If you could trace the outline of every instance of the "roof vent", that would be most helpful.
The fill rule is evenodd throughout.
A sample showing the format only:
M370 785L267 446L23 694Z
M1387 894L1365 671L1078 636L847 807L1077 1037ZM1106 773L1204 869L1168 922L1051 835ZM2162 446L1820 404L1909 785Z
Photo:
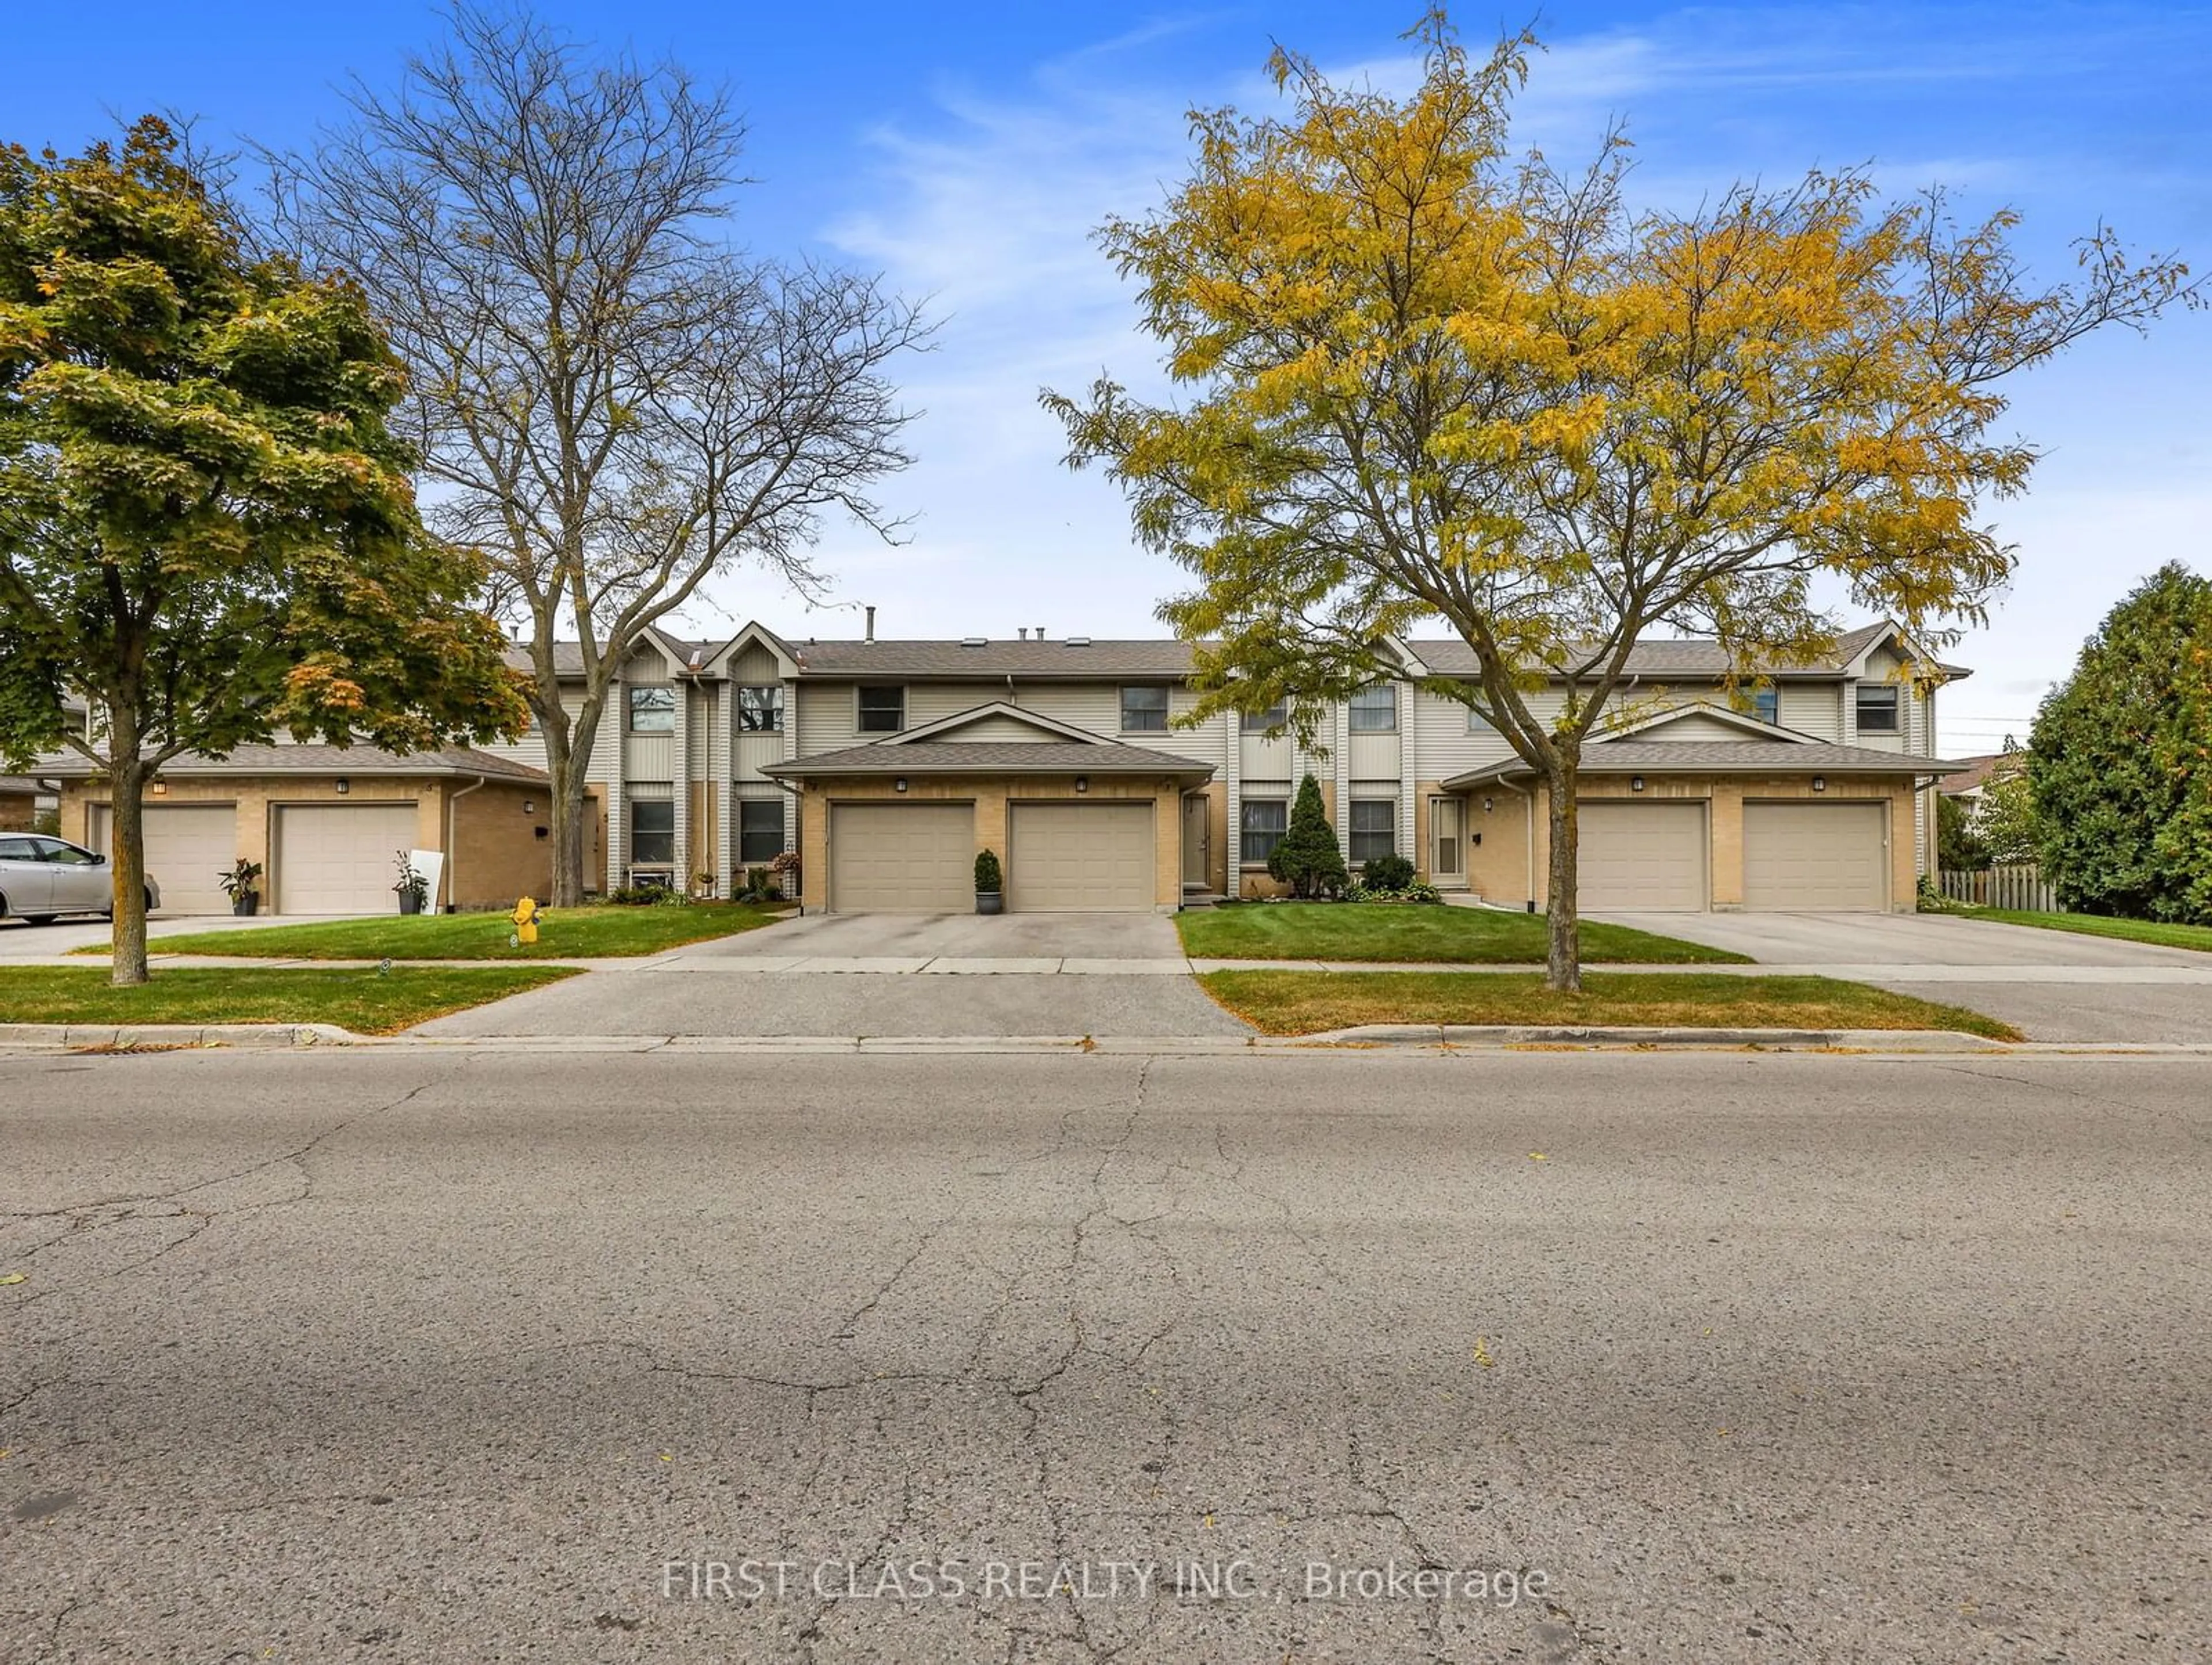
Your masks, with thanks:
M979 648L988 645L988 639L981 636L969 636L963 639L961 644L964 647Z
M1028 638L1028 631L1027 627L1018 627L1018 636L1019 640L1026 641Z
M1091 645L1091 639L1086 635L1071 635L1066 639L1066 646L1072 647L1086 647Z

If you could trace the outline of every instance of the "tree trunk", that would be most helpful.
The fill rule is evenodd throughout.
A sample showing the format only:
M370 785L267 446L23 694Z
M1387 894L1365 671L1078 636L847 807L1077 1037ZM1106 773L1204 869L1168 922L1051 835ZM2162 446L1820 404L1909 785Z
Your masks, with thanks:
M1547 774L1549 837L1547 905L1548 934L1547 970L1547 988L1557 992L1579 992L1582 987L1579 948L1577 881L1578 815L1577 759L1562 748L1562 755Z
M140 757L140 736L137 712L118 708L113 713L109 775L112 833L112 984L120 987L141 986L148 981L143 804L146 773Z
M552 907L573 908L585 901L586 835L590 816L583 769L571 759L565 759L562 769L555 773L551 798L552 830L555 847Z

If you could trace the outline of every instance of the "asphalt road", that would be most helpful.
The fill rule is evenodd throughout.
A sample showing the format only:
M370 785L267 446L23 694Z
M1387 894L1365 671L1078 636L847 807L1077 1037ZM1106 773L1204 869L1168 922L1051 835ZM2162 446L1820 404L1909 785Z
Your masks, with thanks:
M1948 1060L1737 1054L1200 1057L531 1056L398 1049L370 1053L0 1059L1 1274L0 1414L0 1659L36 1661L2201 1661L2212 1655L2212 1067L2184 1059Z

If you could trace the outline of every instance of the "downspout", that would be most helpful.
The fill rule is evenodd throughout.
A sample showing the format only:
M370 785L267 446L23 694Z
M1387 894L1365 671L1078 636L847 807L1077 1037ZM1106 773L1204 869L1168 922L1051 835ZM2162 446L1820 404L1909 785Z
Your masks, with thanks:
M444 873L445 911L456 912L455 807L459 799L476 792L487 784L488 776L478 775L472 784L459 792L449 793L446 800L446 824Z
M794 806L799 812L793 817L799 827L801 842L804 835L803 808L803 786L793 784L777 776L769 776L773 782L793 798ZM805 917L805 907L803 896L804 870L802 866L800 895L786 899L797 902L799 917ZM826 831L825 828L825 859L827 848ZM795 726L795 714L792 720Z

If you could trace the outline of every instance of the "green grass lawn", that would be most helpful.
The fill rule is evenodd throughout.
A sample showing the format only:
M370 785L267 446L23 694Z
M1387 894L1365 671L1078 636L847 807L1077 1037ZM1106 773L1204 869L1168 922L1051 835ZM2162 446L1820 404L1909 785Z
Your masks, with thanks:
M2022 926L2212 953L2212 927L2130 920L2084 915L1972 908L1962 911L1963 916Z
M1187 954L1210 959L1299 959L1541 964L1547 957L1546 915L1449 906L1280 902L1248 903L1179 913L1176 918ZM1585 963L1748 963L1747 956L1609 924L1583 921L1579 935Z
M1299 1035L1370 1024L1620 1025L1840 1029L1955 1030L2002 1041L2021 1041L2020 1031L1981 1014L1846 981L1818 977L1667 974L1597 974L1586 975L1582 994L1561 996L1545 990L1540 974L1345 972L1237 970L1207 974L1198 980L1217 1003L1270 1035Z
M489 966L481 968L404 967L386 974L357 969L156 968L147 985L119 989L110 983L105 968L0 967L0 1012L10 1022L98 1024L200 1024L222 1023L334 1024L361 1034L384 1034L581 974L572 969L550 966Z
M603 904L545 911L536 945L510 948L511 922L504 914L483 913L379 917L151 938L149 951L157 954L187 954L253 958L362 959L472 959L502 960L634 957L759 928L783 916L784 908L707 902L678 906L623 907ZM75 951L104 956L109 951L102 945Z

